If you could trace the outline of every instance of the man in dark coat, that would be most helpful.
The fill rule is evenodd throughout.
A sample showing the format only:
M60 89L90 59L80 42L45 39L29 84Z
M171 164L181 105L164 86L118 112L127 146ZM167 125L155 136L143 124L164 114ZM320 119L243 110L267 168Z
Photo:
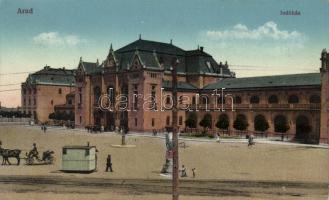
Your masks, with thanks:
M111 173L112 172L113 172L112 168L111 155L109 154L107 158L106 167L106 171L107 173L109 168Z

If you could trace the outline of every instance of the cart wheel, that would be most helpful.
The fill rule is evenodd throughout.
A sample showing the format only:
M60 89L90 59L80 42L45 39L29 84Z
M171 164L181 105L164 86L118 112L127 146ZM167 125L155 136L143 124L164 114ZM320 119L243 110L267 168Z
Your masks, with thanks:
M28 165L32 165L34 161L33 162L33 157L28 158L26 160L26 164Z
M46 164L53 164L54 160L54 158L52 156L51 158L47 158L45 161Z

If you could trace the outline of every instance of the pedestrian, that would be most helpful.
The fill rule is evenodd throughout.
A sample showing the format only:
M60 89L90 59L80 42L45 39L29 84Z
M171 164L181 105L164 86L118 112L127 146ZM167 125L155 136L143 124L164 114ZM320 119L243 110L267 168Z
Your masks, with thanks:
M254 136L252 135L250 135L248 139L248 147L254 145L255 143L253 139L254 139Z
M45 134L47 130L47 129L46 125L44 125L43 130Z
M187 174L186 169L184 165L182 165L181 173L181 177L187 177Z
M196 168L192 168L192 173L194 179L196 175Z
M220 143L220 133L219 132L217 133L216 142Z
M107 173L109 168L111 173L112 172L113 172L111 159L111 155L109 154L107 158L106 167L106 171Z

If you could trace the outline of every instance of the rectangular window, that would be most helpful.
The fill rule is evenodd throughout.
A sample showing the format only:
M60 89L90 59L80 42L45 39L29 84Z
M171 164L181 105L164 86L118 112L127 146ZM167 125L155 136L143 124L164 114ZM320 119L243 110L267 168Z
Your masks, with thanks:
M156 103L156 85L151 85L151 94L152 100L151 98L152 102L152 105L150 105L154 108L152 109L155 110L157 109L156 106L157 108Z
M137 126L137 118L135 118L135 126Z
M138 94L136 90L134 93L134 110L138 110Z
M90 155L90 151L91 150L87 149L85 151L85 156L89 156Z
M79 102L81 105L82 101L82 94L80 92L79 97Z
M63 148L63 153L64 155L67 154L67 149L65 148Z
M170 118L171 117L167 116L166 121L166 125L169 126L170 124Z
M183 121L183 120L182 116L179 116L179 125L182 125Z
M82 117L80 115L79 120L80 125L82 121Z
M152 119L152 127L154 127L155 123L155 119L153 117Z

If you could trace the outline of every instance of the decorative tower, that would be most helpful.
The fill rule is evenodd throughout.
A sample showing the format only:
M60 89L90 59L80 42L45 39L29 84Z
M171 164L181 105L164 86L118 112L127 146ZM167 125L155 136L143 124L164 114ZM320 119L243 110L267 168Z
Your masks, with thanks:
M320 132L320 143L324 143L328 144L329 142L329 121L328 123L329 117L329 53L327 53L326 49L323 49L320 60L321 60L321 66L320 70L321 74L321 112L320 127L321 125Z

